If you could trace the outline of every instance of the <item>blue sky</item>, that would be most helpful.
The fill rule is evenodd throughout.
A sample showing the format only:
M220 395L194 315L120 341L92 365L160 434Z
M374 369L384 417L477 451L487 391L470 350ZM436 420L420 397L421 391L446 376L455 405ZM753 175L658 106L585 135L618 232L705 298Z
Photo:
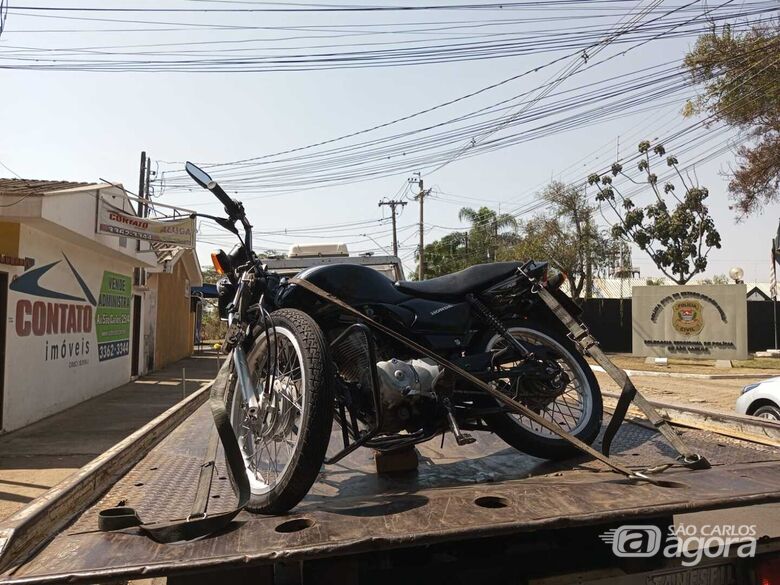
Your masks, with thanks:
M163 73L2 70L0 76L5 106L0 111L0 161L25 178L119 181L136 190L140 150L147 150L163 172L181 169L181 161L225 162L298 147L366 128L454 98L568 54L559 51L495 59L413 66L297 72L233 73ZM256 189L240 194L258 232L294 231L256 236L256 248L286 249L292 242L347 241L353 252L390 248L390 225L379 221L388 209L376 207L380 198L410 196L406 181L413 172L421 171L434 196L426 201L427 242L461 225L457 217L460 206L485 204L503 211L521 212L536 200L536 194L551 178L581 183L589 173L635 151L638 140L665 136L691 123L679 113L692 89L660 99L632 116L610 111L610 120L599 119L583 127L476 156L462 156L438 171L414 166L373 180L288 193ZM768 247L777 225L778 205L737 225L729 208L725 180L721 175L735 159L732 151L695 166L695 177L711 191L710 205L723 239L723 249L711 252L708 275L727 272L732 265L743 266L747 280L768 280ZM214 31L133 32L30 32L38 29L103 28L105 23L55 20L11 12L0 40L0 58L17 47L54 48L203 41L216 38ZM250 23L277 26L396 23L400 31L412 21L443 20L445 16L418 12L407 14L352 15L332 14L150 15L145 20L175 19L196 23ZM659 63L681 61L693 37L655 40L619 56L629 45L605 48L600 57L614 57L584 74L564 80L560 91L600 81ZM559 64L465 101L391 128L378 136L435 123L538 87L569 62ZM194 187L192 191L156 189L161 202L218 214L219 206L210 194ZM410 200L399 220L402 258L411 269L416 238L417 206ZM571 16L571 21L513 25L501 29L530 35L541 29L575 26L583 11L542 10L522 12L523 16ZM214 225L204 224L198 249L203 265L215 243L230 244ZM192 6L186 2L92 2L72 0L72 6ZM723 134L678 158L683 165L725 143L727 135ZM478 15L448 12L446 18L505 19L506 11L479 11ZM218 39L269 38L280 32L220 32ZM651 261L635 250L633 262L646 277L658 274ZM359 222L360 227L340 231L321 226ZM351 39L352 43L375 42L373 35ZM683 3L666 1L660 6L677 7ZM498 138L508 130L499 130L488 138ZM537 123L513 129L522 133ZM29 6L54 4L30 0ZM638 8L652 2L625 3ZM277 46L290 46L288 41L274 41ZM648 194L635 197L640 204ZM666 149L676 152L673 141ZM623 16L616 13L612 25Z

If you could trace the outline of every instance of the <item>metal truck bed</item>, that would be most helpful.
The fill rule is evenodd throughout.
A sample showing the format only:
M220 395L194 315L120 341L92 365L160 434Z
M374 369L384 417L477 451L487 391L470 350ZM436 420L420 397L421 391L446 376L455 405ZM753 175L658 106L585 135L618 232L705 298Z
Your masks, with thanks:
M212 419L206 405L201 407L145 456L102 497L23 564L0 576L0 583L88 582L244 568L291 562L424 546L466 539L476 539L666 517L672 514L780 501L780 453L777 449L692 429L682 429L686 440L713 463L713 469L696 471L672 467L663 477L685 483L685 488L665 488L644 484L631 485L596 461L578 460L555 465L516 452L493 435L478 433L478 443L458 448L448 435L442 447L438 440L419 446L420 459L417 471L377 476L371 450L361 449L335 465L325 468L306 499L287 517L264 517L243 512L227 531L195 542L161 545L130 530L111 534L97 531L97 511L120 504L135 507L144 521L183 518L189 513ZM625 422L613 446L614 457L628 466L639 468L672 460L674 454L656 431L636 422ZM210 512L228 508L235 502L223 465L218 464L212 487ZM335 433L331 450L339 442Z

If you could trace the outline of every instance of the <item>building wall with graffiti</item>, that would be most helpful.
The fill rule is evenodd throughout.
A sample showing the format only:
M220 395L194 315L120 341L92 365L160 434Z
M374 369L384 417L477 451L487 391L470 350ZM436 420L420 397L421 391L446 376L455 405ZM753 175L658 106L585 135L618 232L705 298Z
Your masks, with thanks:
M9 267L6 333L6 359L3 414L3 430L13 430L104 392L129 380L132 312L132 265L112 255L105 255L43 232L29 225L20 225L18 256L32 259L33 265Z

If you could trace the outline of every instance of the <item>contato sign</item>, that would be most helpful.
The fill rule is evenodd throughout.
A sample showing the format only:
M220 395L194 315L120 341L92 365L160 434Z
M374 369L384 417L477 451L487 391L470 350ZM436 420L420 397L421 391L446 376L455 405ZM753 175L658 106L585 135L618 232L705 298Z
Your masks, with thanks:
M717 359L747 359L747 317L746 286L742 285L650 286L634 287L632 295L632 345L634 356L687 357Z
M136 216L112 205L101 197L98 202L98 213L96 233L133 238L141 240L178 244L182 246L191 247L195 246L195 220L191 218L164 220L158 220Z
M66 362L69 368L88 366L97 345L98 361L102 362L129 355L132 283L128 275L103 271L99 297L96 298L86 280L67 255L62 251L62 258L36 268L32 268L15 277L9 285L10 290L20 294L16 301L13 316L14 330L19 339L41 339L43 353L41 362ZM64 292L58 282L67 288L78 292ZM68 270L63 270L63 260Z

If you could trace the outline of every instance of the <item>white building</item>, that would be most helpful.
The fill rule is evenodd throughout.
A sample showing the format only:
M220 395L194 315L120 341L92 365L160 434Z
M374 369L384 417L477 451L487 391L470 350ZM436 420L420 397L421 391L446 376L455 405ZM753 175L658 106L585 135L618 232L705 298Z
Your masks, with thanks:
M122 210L133 211L133 206L120 187L103 184L0 179L0 324L0 351L0 431L11 431L120 385L146 369L143 330L149 330L149 312L143 308L151 305L152 290L137 285L144 269L157 270L158 258L148 243L95 233L97 201L100 195Z

